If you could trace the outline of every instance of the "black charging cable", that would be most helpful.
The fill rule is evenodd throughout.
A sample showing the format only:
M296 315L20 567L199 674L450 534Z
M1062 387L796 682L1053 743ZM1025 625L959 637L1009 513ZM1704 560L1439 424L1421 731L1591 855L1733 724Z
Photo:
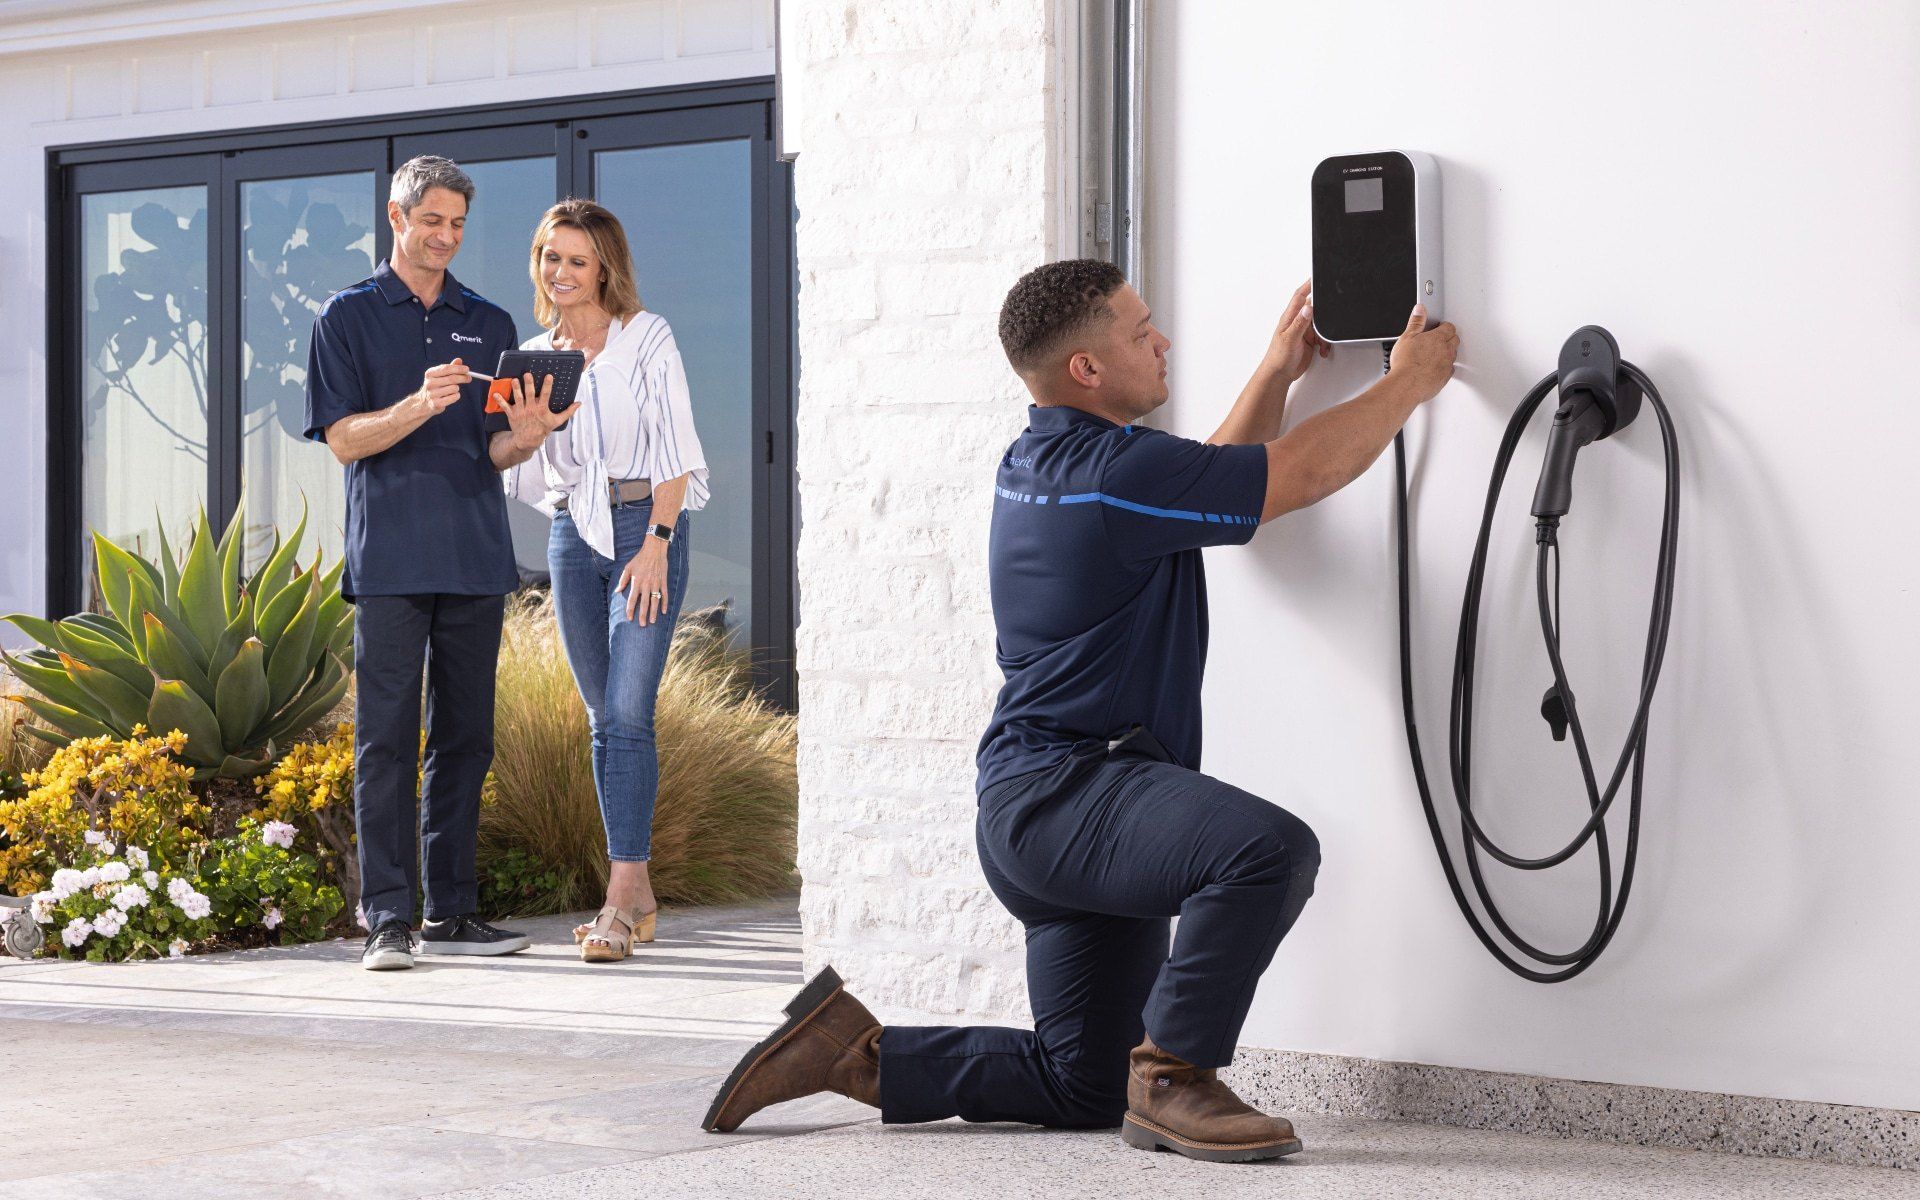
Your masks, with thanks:
M1542 630L1554 679L1542 709L1558 741L1571 734L1592 813L1574 840L1553 854L1533 859L1504 851L1486 834L1473 813L1471 768L1474 672L1487 551L1496 507L1517 444L1540 403L1560 384L1558 371L1531 388L1510 420L1496 456L1462 606L1453 677L1449 739L1449 763L1470 879L1489 920L1523 957L1548 970L1523 963L1497 942L1468 901L1443 833L1423 761L1414 706L1409 557L1409 499L1404 436L1395 434L1395 456L1399 630L1403 709L1411 761L1426 819L1452 895L1477 938L1500 963L1517 975L1536 982L1553 983L1574 978L1597 960L1618 929L1631 890L1641 817L1648 715L1666 646L1672 608L1679 519L1679 448L1671 417L1652 381L1634 365L1621 361L1620 373L1651 400L1661 431L1665 464L1665 497L1653 599L1635 716L1619 757L1604 787L1600 785L1560 651L1558 516L1536 520L1536 590ZM1583 944L1566 953L1536 947L1512 928L1491 897L1479 861L1480 849L1500 863L1522 870L1544 870L1570 859L1591 839L1595 843L1600 877L1600 904L1594 928ZM1616 899L1605 818L1631 769L1627 838ZM1382 345L1389 368L1393 342Z

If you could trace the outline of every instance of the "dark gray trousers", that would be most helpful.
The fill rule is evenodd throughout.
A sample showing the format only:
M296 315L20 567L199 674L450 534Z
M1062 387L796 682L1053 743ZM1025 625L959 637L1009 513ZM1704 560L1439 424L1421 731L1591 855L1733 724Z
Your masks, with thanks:
M880 1039L881 1111L884 1122L920 1122L953 1117L1067 1127L1113 1127L1125 1113L1128 1054L1149 1033L1158 1046L1199 1067L1219 1067L1230 1061L1257 982L1312 892L1321 854L1315 834L1298 818L1257 796L1171 762L1152 735L1139 731L1111 751L1104 740L1080 746L1063 764L1002 782L980 796L977 846L989 886L1026 929L1027 977L1035 1028L887 1026ZM1177 940L1169 941L1170 916L1180 915Z
M424 881L425 917L436 920L475 912L478 902L476 848L481 789L492 760L495 678L504 614L504 596L429 595L358 597L356 627L355 810L364 920L370 929L392 918L414 923L416 894ZM426 730L423 786L419 768L423 666L426 674Z

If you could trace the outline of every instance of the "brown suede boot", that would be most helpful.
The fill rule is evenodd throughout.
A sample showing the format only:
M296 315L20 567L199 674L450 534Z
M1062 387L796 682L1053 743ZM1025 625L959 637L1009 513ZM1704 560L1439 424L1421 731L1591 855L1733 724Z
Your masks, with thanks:
M706 1131L732 1132L750 1115L770 1105L829 1090L873 1106L879 1106L879 1038L883 1028L864 1005L845 991L842 979L830 968L823 969L784 1009L789 1019L741 1059L716 1095L702 1123Z
M1218 1078L1216 1069L1199 1069L1157 1047L1149 1036L1130 1056L1128 1111L1123 1120L1122 1137L1127 1144L1143 1149L1172 1151L1195 1159L1226 1162L1248 1161L1278 1157L1299 1151L1303 1147L1287 1119L1267 1116L1243 1102Z

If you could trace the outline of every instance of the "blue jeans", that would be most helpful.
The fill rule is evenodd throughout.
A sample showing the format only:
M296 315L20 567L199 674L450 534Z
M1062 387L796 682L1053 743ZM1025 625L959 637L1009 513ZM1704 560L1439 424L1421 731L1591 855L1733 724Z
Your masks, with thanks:
M627 593L615 591L622 569L643 547L653 515L650 500L613 508L615 558L603 557L585 543L570 516L561 512L552 524L548 551L553 598L563 645L590 719L593 774L612 862L644 862L650 859L652 818L658 789L658 763L654 722L655 702L688 578L690 518L682 512L667 554L668 573L664 615L645 627L626 616Z

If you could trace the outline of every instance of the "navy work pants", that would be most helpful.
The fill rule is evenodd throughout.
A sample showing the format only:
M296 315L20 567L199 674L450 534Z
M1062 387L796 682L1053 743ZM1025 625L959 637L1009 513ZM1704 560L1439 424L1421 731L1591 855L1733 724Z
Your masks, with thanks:
M423 856L425 916L434 920L474 913L478 904L476 853L481 790L492 760L495 676L503 624L505 597L434 594L358 597L356 623L355 811L364 919L369 930L394 917L412 924ZM423 664L427 684L424 786L420 772Z
M981 863L993 892L1025 926L1028 984L1035 1028L886 1026L879 1044L882 1120L889 1123L931 1121L956 1116L972 1121L1013 1121L1060 1127L1116 1126L1125 1112L1129 1052L1149 1033L1159 1047L1203 1069L1229 1063L1257 981L1311 894L1320 858L1317 838L1301 820L1259 797L1171 762L1149 732L1138 730L1111 748L1105 740L1084 744L1064 763L997 784L982 794L976 832ZM1170 916L1181 917L1169 954Z

